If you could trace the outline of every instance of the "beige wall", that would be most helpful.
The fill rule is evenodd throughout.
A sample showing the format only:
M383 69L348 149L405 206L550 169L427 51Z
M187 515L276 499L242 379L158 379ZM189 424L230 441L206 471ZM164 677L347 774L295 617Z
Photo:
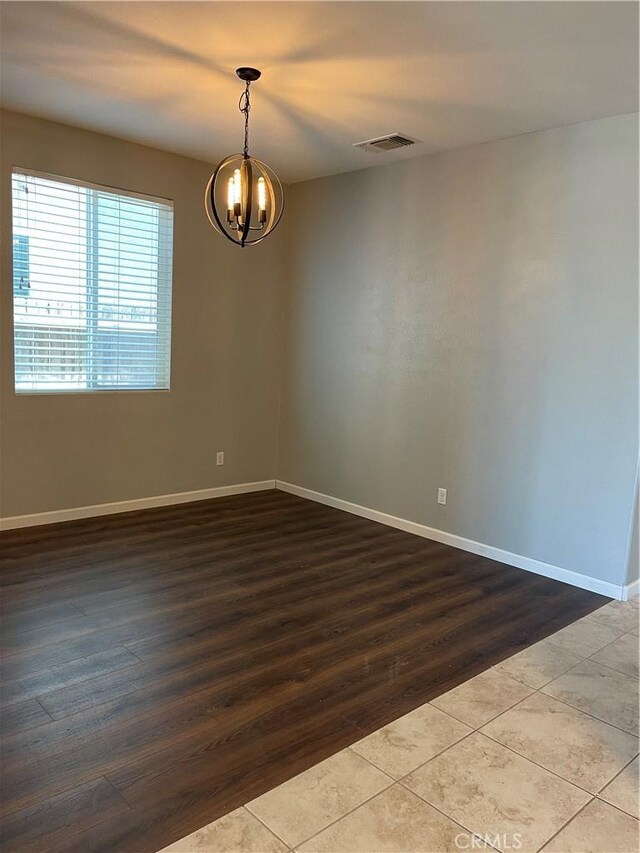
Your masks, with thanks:
M8 516L275 478L282 333L283 229L258 248L240 250L212 232L203 209L203 191L212 169L208 164L109 137L5 111L2 115L1 175L2 183L2 262L0 485L1 515ZM135 392L15 396L12 365L10 171L14 165L174 199L174 243L172 371L171 392ZM225 466L215 467L215 451L225 450Z
M637 116L630 115L566 127L296 185L289 194L292 245L279 466L279 479L618 585L626 580L630 523L638 452L638 213ZM437 487L449 488L447 507L437 506Z

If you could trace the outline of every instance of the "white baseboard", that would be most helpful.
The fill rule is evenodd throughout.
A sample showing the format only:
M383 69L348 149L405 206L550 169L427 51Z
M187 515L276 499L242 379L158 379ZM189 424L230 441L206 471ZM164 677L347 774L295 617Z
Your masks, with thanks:
M625 586L617 585L560 567L510 552L415 522L394 516L335 497L279 480L260 481L136 499L18 516L0 518L0 531L55 523L156 507L167 506L277 488L277 489L351 513L398 529L578 587L618 600L627 600L640 594L640 579Z
M262 481L210 488L193 491L162 495L110 503L64 509L27 515L0 518L0 530L6 530L54 523L125 512L197 501L271 489L275 489L275 480Z
M625 587L601 580L567 569L526 557L418 523L394 516L280 480L275 480L277 489L351 513L386 525L503 563L618 600L626 600L624 592L634 586ZM626 597L638 594L637 590Z
M640 595L640 579L639 579L623 587L622 600L625 601L629 600L639 595Z

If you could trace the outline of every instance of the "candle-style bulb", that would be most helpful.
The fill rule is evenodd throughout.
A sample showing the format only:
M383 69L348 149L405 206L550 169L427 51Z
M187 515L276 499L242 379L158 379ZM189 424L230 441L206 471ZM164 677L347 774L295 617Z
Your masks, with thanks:
M266 191L266 184L263 177L259 177L257 183L258 206L259 214L259 221L263 224L266 220L266 208L267 204Z
M240 169L235 169L233 177L234 189L234 214L236 217L240 217L242 212L241 201L242 201L241 178L241 174Z
M234 201L235 195L234 184L234 180L233 176L228 179L227 196L227 221L231 222L233 218L234 208Z
M258 206L260 210L266 210L266 186L265 181L263 177L259 177L257 182L258 200Z

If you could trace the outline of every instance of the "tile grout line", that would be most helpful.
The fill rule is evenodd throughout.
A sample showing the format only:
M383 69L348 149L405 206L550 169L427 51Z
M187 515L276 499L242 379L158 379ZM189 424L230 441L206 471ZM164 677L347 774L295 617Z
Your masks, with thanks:
M533 764L546 772L550 773L560 780L572 785L587 794L591 797L595 797L596 795L573 782L561 776L557 773L539 764L532 759L519 753L515 750L499 741L482 731L481 728L487 725L513 709L530 698L533 693L503 711L483 724L480 728L474 728L460 739L446 747L400 778L396 781L404 785L405 780L414 773L431 762L431 761L457 746L474 734L478 734L503 747L519 757ZM635 760L635 755L630 761ZM614 776L608 781L613 781ZM623 771L622 767L619 772ZM412 790L410 787L406 789Z
M587 656L589 660L593 655L598 654L605 649L608 648L617 642L623 637L631 635L631 636L635 636L630 631L624 630L620 635L613 640L609 642L596 651ZM605 623L598 623L603 625Z
M518 681L505 673L499 673L499 674L521 686L526 688L531 692L521 699L516 700L513 704L508 706L497 714L481 724L483 726L490 722L507 711L515 707L530 697L533 692L537 692L535 688L530 687L522 682ZM439 706L434 704L434 700L430 700L426 703L447 714L459 722L464 724L477 731L477 727L455 716L455 714L449 711L444 711ZM455 690L469 683L474 679L490 671L495 667L491 667L466 681L451 690ZM453 691L447 691L434 699L438 699Z
M460 828L466 830L475 837L478 837L476 833L465 826L457 820L455 820L415 792L403 785L401 780L396 780L389 777L392 783L380 791L373 795L338 818L332 821L321 829L291 849L295 851L302 845L312 840L329 828L333 826L368 803L390 790L394 785L398 785L411 794L417 797L424 803ZM378 770L381 769L368 762L373 767ZM496 849L491 845L487 845L492 850ZM474 732L470 732L465 738Z
M604 790L610 784L634 762L639 756L638 752L633 758L632 758L616 773L614 777L602 787L596 796L600 798L600 795ZM640 820L640 816L636 819Z
M270 832L274 837L285 845L290 852L294 848L287 842L273 829L267 824L256 814L249 808L249 804L245 804L239 807L242 810L246 811L250 816L256 820ZM221 817L227 816L225 814ZM230 812L226 814L232 813Z
M621 670L616 669L610 665L606 664L594 659L594 655L598 655L601 652L611 647L625 637L632 637L637 640L638 638L630 632L626 632L594 653L584 660L592 661L597 664L608 668L625 676L636 680L640 680L640 676L635 676Z
M598 717L594 714L572 705L569 702L539 690L538 692L547 697L554 699L568 707L581 712L594 719L602 723L604 723L628 735L637 737L637 733L628 731L620 726ZM622 673L616 673L620 675Z
M630 814L623 809L616 805L607 801L602 799L599 795L594 796L594 800L597 800L605 805L610 807L614 809L622 815L630 817L640 824L640 818Z
M582 618L588 618L613 629L614 630L619 630L618 628L609 621L608 620L606 614L603 620L602 617L602 611L606 609L607 605L592 611ZM624 608L629 612L634 612L636 616L640 616L640 608L633 605ZM624 605L628 602L618 602ZM614 612L620 612L617 608ZM613 602L609 602L610 605Z
M536 853L538 853L545 846L555 839L566 827L584 811L596 798L593 795L579 810L560 826L558 830L551 835L537 850Z
M302 840L295 845L291 845L291 849L295 850L303 844L304 844L316 837L330 827L337 823L363 806L367 803L374 799L378 796L392 788L396 781L386 773L378 768L370 762L364 759L371 766L379 772L383 774L390 782L385 787L368 797L363 801L335 819L328 823L320 829ZM258 816L246 806L247 810L256 817ZM288 846L288 842L285 842L284 839L280 839ZM349 750L351 747L345 747L345 750ZM337 755L341 753L336 753L333 755ZM263 824L269 828L267 824ZM261 820L262 824L265 822ZM308 772L307 770L302 772ZM272 829L271 832L275 832ZM310 770L314 768L309 768ZM278 836L280 838L282 837Z
M335 755L337 755L344 751L348 750L351 751L361 759L363 760L378 772L383 774L385 776L390 780L390 784L388 785L380 791L368 798L361 803L359 805L355 806L339 818L332 822L322 829L305 839L300 844L305 843L313 838L329 826L330 826L342 819L342 817L345 817L353 812L369 801L385 791L389 790L392 786L398 782L395 778L381 768L376 765L364 756L352 749L355 744L365 739L371 735L376 733L381 730L381 729L393 724L397 720L392 720L391 722L377 729L370 733L370 735L365 735L352 743L345 747L341 750L331 756L328 756L326 760L327 760ZM302 771L302 773L308 772L308 770L312 770L314 767L323 762L318 762L317 764L313 765L306 771ZM252 810L248 808L248 804L245 804L245 808L253 815L257 817ZM358 726L346 718L343 718L345 722ZM286 780L285 782L280 784L286 784L286 782L291 780ZM449 747L445 747L442 751L444 751ZM298 778L295 775L292 779ZM264 823L259 817L258 819L263 823ZM267 794L271 792L269 791L264 793ZM406 713L414 713L412 711ZM263 824L268 828L267 824ZM285 844L287 843L282 839ZM402 719L400 717L396 719ZM301 773L296 775L302 775ZM429 704L428 702L424 704ZM421 705L417 707L422 707ZM406 716L405 714L401 716ZM270 830L273 832L275 830ZM467 735L463 736L466 737ZM275 789L270 790L276 790Z
M529 761L533 764L584 791L593 797L598 796L598 793L593 793L574 782L565 778L558 773L540 764L531 758L522 754L483 731L482 728L495 721L531 698L535 693L547 699L559 702L566 707L584 715L598 722L611 727L630 737L634 737L638 745L638 738L633 734L572 705L535 688L531 694L503 711L483 724L480 728L474 730L498 744L505 747L515 754ZM599 789L600 792L614 779L639 755L637 751L632 758L616 772L614 776Z
M467 738L477 730L465 724L471 730L463 735L458 739L439 750L424 762L418 765L410 771L397 778L393 777L386 771L385 771L368 758L353 750L354 752L366 761L373 767L389 776L395 782L399 782L428 762L442 754L454 746L455 746ZM392 721L392 722L371 733L371 735L376 734L383 729L392 725L397 721ZM463 722L452 717L450 718L458 722ZM353 749L353 744L346 748ZM414 710L419 710L423 705ZM425 703L425 705L429 705L429 703ZM446 716L452 716L447 714L446 714ZM441 709L435 709L439 711ZM401 717L397 719L403 719ZM356 741L357 744L360 741Z
M521 682L516 682L530 690L529 694L521 699L503 709L496 714L480 724L480 726L474 726L467 722L456 717L451 712L445 712L436 705L431 706L447 714L457 721L469 727L474 731L480 732L480 729L504 714L514 709L522 703L529 699L534 693L539 692L534 688ZM474 676L466 682L458 686L462 686L470 682L478 676ZM517 681L509 676L504 677L509 677L513 681ZM427 704L433 704L430 702L426 703ZM454 746L455 744L450 745Z
M591 655L596 654L612 643L608 642L605 645L597 649L586 656L572 648L568 648L553 641L555 634L546 639L546 641L555 648L567 652L571 653L580 658L582 661L590 659ZM612 642L616 642L622 636L624 636L624 633L620 633ZM602 626L602 623L597 623L598 626L603 627L609 627L607 626ZM571 627L574 623L570 623L570 625L565 627Z
M568 702L550 694L544 692L542 688L547 686L552 683L558 679L552 679L551 681L544 685L539 689L534 689L534 692L537 693L546 698L552 699L560 703L574 711L577 711L591 718L592 719L609 726L629 736L634 737L638 740L637 734L626 730L617 725L606 720L604 720L585 710L576 706L572 705ZM567 670L566 672L557 677L560 678L572 670ZM499 717L502 713L498 715ZM586 661L587 659L583 659ZM528 699L529 697L525 697Z
M558 779L578 789L592 798L598 795L582 787L583 786L562 776L557 772L540 764L531 758L520 753L514 749L482 731L478 731L479 734L490 740L494 743L506 749L515 755L531 763L546 772L554 776Z
M592 655L597 653L612 643L617 641L620 637L629 632L625 630L620 631L620 629L612 627L611 625L601 621L593 617L593 611L569 624L545 638L542 642L549 642L557 648L561 648L565 651L571 652L584 660L589 659ZM588 624L593 624L595 621L595 627L605 628L619 634L614 640L608 641L601 647L585 657L582 653L553 642L553 637L565 630L581 623L584 620L588 620Z
M483 838L477 832L466 825L459 819L453 817L445 812L439 807L429 801L416 791L409 787L404 781L410 774L405 774L407 775L397 782L405 790L414 795L431 808L432 808L448 820L461 827L474 837L479 838ZM488 843L484 842L489 849L496 850L500 853L499 849ZM461 740L464 740L476 731L475 730ZM425 761L425 764L430 763Z

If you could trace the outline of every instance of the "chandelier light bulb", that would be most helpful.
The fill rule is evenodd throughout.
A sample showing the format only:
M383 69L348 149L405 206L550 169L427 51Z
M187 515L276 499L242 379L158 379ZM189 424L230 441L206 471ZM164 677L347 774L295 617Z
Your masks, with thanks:
M228 180L227 201L227 222L232 222L233 220L235 199L234 178L230 176Z
M258 206L259 220L261 223L266 221L267 204L266 185L264 177L259 177L257 183Z

